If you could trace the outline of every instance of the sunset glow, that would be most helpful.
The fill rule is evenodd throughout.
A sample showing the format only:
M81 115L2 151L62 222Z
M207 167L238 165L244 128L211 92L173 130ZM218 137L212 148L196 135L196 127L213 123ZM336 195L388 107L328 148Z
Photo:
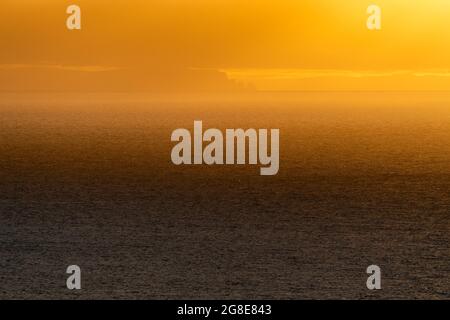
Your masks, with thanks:
M83 30L72 32L65 28L65 9L68 3L54 0L40 1L20 1L4 0L0 14L1 45L0 60L0 86L3 91L40 90L83 88L83 76L77 74L78 80L65 81L74 73L96 72L100 83L104 76L115 85L91 85L96 90L118 90L123 82L125 91L134 88L152 91L167 90L166 86L159 83L175 81L181 88L188 82L187 90L202 90L206 83L214 82L213 88L220 90L228 86L225 77L259 90L449 90L450 45L447 40L450 36L450 3L445 0L426 1L380 0L376 2L382 10L382 30L372 31L366 29L367 8L371 3L361 0L258 1L258 4L235 1L133 1L126 11L122 10L125 1L76 1L83 11ZM36 85L21 86L22 78L35 79ZM51 75L46 74L45 69L52 69Z

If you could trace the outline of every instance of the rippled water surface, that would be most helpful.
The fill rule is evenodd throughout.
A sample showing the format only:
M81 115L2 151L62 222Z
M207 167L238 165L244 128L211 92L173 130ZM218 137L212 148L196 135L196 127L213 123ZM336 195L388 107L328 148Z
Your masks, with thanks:
M276 298L450 298L450 93L318 93L266 94L243 97L214 99L62 99L27 99L9 96L0 98L0 298ZM202 120L204 128L280 128L280 170L277 176L259 176L259 166L174 166L170 160L170 133L177 128L193 129L193 120ZM77 293L65 289L66 267L72 264L81 266L83 289ZM366 266L378 264L382 270L382 291L371 292L366 289Z

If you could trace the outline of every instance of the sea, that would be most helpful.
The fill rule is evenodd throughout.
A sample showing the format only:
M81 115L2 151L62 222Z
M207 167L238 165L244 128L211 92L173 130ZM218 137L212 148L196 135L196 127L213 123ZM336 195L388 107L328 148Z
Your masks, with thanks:
M256 92L247 94L196 95L68 94L0 94L0 299L450 299L450 92ZM280 169L276 176L260 176L260 165L173 165L170 155L174 144L170 139L173 129L184 128L192 131L194 120L202 120L204 128L280 129ZM67 270L71 264L81 268L81 290L67 290ZM366 283L370 264L381 268L381 290L368 290Z

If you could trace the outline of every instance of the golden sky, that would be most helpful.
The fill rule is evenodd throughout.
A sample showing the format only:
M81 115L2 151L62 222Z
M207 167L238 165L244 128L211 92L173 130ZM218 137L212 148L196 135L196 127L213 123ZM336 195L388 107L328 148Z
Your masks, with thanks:
M261 90L450 90L450 1L446 0L250 0L112 0L1 0L0 10L0 91L68 90L113 91L141 90L145 91L186 90L232 90L239 87L236 83ZM66 29L66 7L75 3L82 8L82 30L70 31ZM369 31L366 27L366 8L373 3L382 8L382 31Z

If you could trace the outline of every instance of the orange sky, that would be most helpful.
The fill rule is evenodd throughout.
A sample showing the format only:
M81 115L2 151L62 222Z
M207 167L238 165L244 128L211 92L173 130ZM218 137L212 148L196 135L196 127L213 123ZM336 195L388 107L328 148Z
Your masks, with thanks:
M234 90L240 87L236 82L261 90L450 90L450 1L446 0L271 0L248 1L226 0L118 0L114 1L98 0L2 0L0 7L0 91L71 90L107 91ZM366 8L374 2L383 9L382 31L369 31L366 27ZM66 9L69 4L78 4L82 9L82 31L70 31L65 28Z

